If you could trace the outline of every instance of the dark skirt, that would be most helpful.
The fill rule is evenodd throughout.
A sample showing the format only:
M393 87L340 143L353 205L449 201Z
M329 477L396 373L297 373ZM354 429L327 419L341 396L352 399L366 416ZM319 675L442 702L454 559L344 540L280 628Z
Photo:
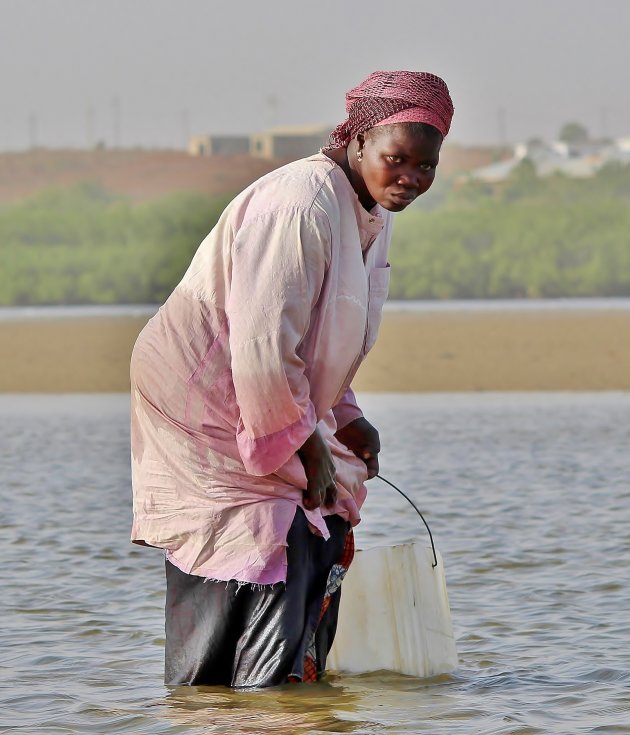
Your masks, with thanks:
M287 538L287 583L261 587L230 582L213 582L197 576L185 574L167 560L165 682L170 685L224 685L234 687L267 687L291 681L311 681L320 677L325 670L326 658L332 645L336 629L342 578L351 559L353 549L352 534L348 523L338 516L325 517L331 537L326 541L310 532L304 513L298 508Z

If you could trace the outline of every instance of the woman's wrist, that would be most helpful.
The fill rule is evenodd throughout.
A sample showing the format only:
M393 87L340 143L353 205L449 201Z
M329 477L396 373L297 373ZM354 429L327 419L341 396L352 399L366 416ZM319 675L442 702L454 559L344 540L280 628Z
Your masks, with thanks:
M321 452L321 448L323 440L317 426L311 435L310 435L299 449L297 453L301 458L304 457L308 458L314 455L319 455Z

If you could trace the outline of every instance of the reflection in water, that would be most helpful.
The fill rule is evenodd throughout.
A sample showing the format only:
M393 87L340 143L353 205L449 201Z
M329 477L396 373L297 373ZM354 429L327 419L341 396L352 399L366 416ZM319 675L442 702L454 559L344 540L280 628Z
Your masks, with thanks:
M338 674L329 674L326 680L310 686L285 686L267 690L248 690L231 692L219 687L171 687L167 695L159 704L165 707L162 715L178 725L204 727L206 733L223 733L227 731L240 735L271 732L277 735L291 735L301 733L361 733L392 732L391 727L405 723L405 732L423 733L425 721L433 719L461 719L462 715L455 697L449 695L444 687L457 682L457 677L446 675L423 681L387 672L380 672L347 678ZM362 720L362 713L368 716Z
M306 687L289 685L268 690L239 691L226 693L225 689L206 687L173 687L164 700L166 707L163 714L176 723L208 728L206 732L245 734L254 733L274 733L278 735L288 735L318 731L326 733L355 733L363 731L367 724L351 719L344 718L344 713L351 715L358 708L359 698L346 688L325 682L321 682L315 685Z
M483 395L363 396L363 409L382 431L382 473L408 492L426 516L444 560L461 666L454 674L425 681L384 672L355 677L332 674L321 684L252 691L162 686L164 564L160 553L129 545L130 494L127 419L128 401L125 396L0 396L0 529L4 543L0 579L0 672L6 682L0 695L0 731L40 735L77 733L138 735L304 733L496 735L630 733L630 670L626 648L630 635L630 586L626 569L630 548L629 497L630 395ZM360 546L390 544L425 538L416 515L394 491L374 480L357 537Z

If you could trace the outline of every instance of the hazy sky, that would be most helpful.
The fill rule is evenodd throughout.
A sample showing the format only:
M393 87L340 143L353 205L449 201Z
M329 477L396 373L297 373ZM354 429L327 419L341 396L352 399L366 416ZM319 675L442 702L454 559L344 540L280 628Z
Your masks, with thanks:
M630 135L630 0L355 0L40 0L0 0L0 150L26 149L33 140L44 147L79 146L102 139L107 144L182 147L188 132L251 132L276 124L336 123L344 116L343 93L376 68L427 70L443 76L451 89L456 111L450 139L464 143L492 143L503 137L512 142L535 136L553 137L564 121L579 120L596 135Z

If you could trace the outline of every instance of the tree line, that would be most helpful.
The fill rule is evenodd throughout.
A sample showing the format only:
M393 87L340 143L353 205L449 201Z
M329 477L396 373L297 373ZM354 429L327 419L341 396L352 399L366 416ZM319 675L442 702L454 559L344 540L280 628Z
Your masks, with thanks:
M630 296L630 165L608 164L590 179L577 180L558 175L540 179L526 160L499 186L470 182L439 181L418 203L396 216L391 255L392 271L391 298L405 299ZM46 191L17 204L3 206L0 210L0 305L144 303L161 303L180 279L198 245L218 219L229 199L182 193L140 205L114 195L93 184L86 183L71 188Z
M491 186L473 181L438 193L432 202L429 194L423 206L407 210L397 217L391 255L392 271L391 297L404 299L495 298L630 296L630 165L608 164L590 179L573 179L560 175L539 179L530 163L525 160L507 181L498 186Z
M113 195L94 184L87 183L44 192L20 203L0 209L0 305L152 303L163 302L185 270L200 242L215 223L229 199L209 198L199 194L183 193L138 205L125 198Z

